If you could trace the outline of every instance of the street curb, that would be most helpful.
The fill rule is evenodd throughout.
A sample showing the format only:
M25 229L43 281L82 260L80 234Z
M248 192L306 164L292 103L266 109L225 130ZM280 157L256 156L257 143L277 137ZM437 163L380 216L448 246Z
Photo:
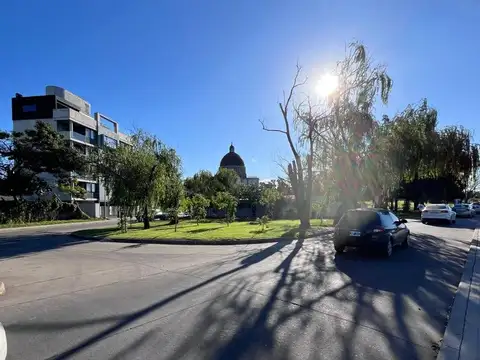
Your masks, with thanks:
M6 290L5 284L4 283L0 281L0 296L5 294Z
M150 244L179 245L239 245L256 244L273 243L277 242L299 240L296 238L281 238L259 239L250 239L234 240L230 239L214 240L200 240L202 239L194 240L170 239L160 239L156 240L152 239L115 239L96 237L90 237L71 233L70 236L85 240L90 240L103 242L118 243ZM304 239L310 239L320 235L327 235L333 233L333 230L326 230Z
M459 360L462 345L465 334L465 326L467 319L467 313L469 302L470 293L472 288L472 283L475 272L476 259L480 244L480 228L476 228L474 232L461 279L455 295L453 304L447 326L444 335L441 348L438 355L437 360Z

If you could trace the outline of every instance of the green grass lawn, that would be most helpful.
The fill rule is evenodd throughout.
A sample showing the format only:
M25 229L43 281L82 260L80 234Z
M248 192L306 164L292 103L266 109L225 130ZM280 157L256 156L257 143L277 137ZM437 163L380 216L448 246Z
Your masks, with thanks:
M84 219L62 220L41 221L37 222L21 223L16 223L0 224L0 229L8 228L29 227L33 226L52 225L58 224L77 223L99 221L104 219L91 218L89 219Z
M260 225L247 222L235 222L228 225L222 222L205 222L197 225L195 221L181 221L178 226L175 233L173 225L168 225L168 222L162 221L156 221L151 223L151 228L147 230L143 230L143 223L134 223L127 233L122 233L116 228L98 229L82 230L75 233L79 235L107 237L113 239L146 239L150 240L159 239L211 240L221 240L225 239L229 240L252 239L287 238L296 238L299 234L299 220L276 220L270 222L263 232ZM322 227L332 226L333 221L328 219L324 219L322 223L320 219L311 219L312 229L307 232L306 236L314 234L316 230Z

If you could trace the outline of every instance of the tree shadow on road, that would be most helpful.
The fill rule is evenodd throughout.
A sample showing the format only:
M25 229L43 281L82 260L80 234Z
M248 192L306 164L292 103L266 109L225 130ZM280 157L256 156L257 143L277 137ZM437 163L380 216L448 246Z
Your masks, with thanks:
M335 258L330 234L314 241L284 241L246 255L233 264L208 265L211 276L190 287L137 311L104 320L115 321L104 330L93 334L67 350L56 355L51 359L67 359L97 344L104 339L127 329L135 321L148 316L168 304L216 282L224 284L199 311L191 327L191 332L178 337L174 352L163 357L172 360L189 358L194 359L351 359L355 358L378 359L392 358L409 359L431 358L435 355L431 347L440 339L444 327L448 309L460 278L466 251L453 244L432 236L412 236L410 249L396 251L391 259L385 260L349 251ZM71 323L36 324L37 329L54 327L83 326L80 321ZM7 331L29 331L28 324L16 324ZM200 271L194 276L204 276L205 271Z
M42 234L32 235L4 236L0 236L0 260L19 256L23 256L35 253L58 249L63 247L76 245L91 242L91 240L83 240L62 234L47 234Z

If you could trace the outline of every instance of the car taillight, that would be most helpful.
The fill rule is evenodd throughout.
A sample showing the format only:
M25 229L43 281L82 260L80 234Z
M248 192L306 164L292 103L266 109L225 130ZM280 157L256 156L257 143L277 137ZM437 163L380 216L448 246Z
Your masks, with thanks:
M373 229L373 233L380 233L385 231L386 230L382 227L378 227Z

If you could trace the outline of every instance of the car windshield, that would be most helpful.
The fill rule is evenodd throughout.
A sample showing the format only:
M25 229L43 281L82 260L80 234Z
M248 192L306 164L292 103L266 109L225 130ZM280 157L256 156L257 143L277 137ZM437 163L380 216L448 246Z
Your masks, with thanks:
M376 212L368 211L349 211L344 214L339 223L340 226L355 229L361 228L366 226L377 221L377 216Z
M428 210L443 210L447 209L446 205L429 205L425 208Z
M469 206L466 204L458 204L453 207L458 208L465 208Z

